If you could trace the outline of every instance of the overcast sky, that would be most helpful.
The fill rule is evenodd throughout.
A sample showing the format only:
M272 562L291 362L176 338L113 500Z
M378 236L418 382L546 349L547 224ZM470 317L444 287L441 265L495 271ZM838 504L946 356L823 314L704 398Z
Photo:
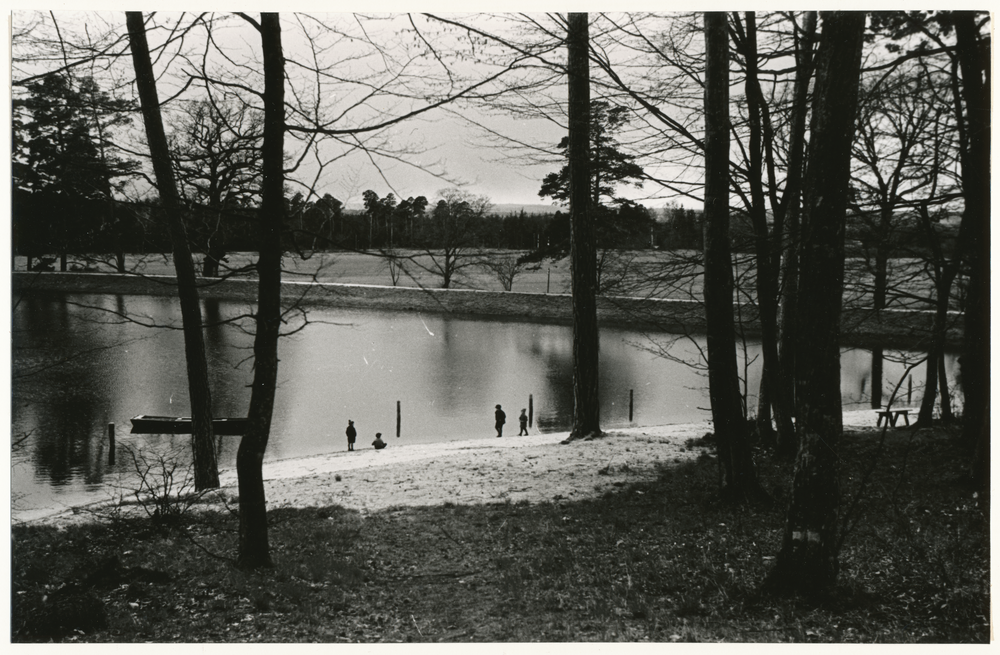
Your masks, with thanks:
M496 204L550 204L550 200L539 198L538 192L543 176L561 166L557 161L540 164L497 148L487 140L483 133L462 120L463 115L539 148L553 149L566 132L558 124L523 113L487 115L470 106L452 106L450 110L435 110L395 127L391 133L391 145L410 151L397 161L391 157L372 158L358 151L328 166L316 182L315 191L320 194L329 193L346 202L359 202L363 191L371 189L382 195L391 191L398 196L425 195L432 199L440 189L458 185L473 193L486 195ZM222 40L227 48L252 48L255 36L251 28L237 21ZM495 3L476 3L474 10L565 10L565 3L538 3L516 2L497 7ZM399 10L408 6L397 2L372 2L363 4L350 0L337 9ZM456 2L424 2L418 8L445 11L461 8ZM572 8L596 11L601 8L620 10L606 2L573 3ZM641 200L656 189L628 190L625 195ZM299 3L293 9L328 9L329 4ZM124 13L116 12L103 14L113 24L119 19L124 31ZM240 6L245 11L274 7L273 2ZM285 53L302 55L294 41L288 37ZM176 10L183 6L173 3L155 3L158 10ZM168 92L169 80L165 77L161 79L161 100ZM693 3L671 3L670 10L690 8ZM305 163L300 177L307 177L316 169ZM661 207L666 200L660 198L647 202L650 207ZM345 45L340 41L335 49L338 57L344 57ZM553 60L565 61L565 52L552 53ZM635 2L626 8L641 8L652 3ZM56 17L63 16L61 9L72 5L59 4ZM331 98L336 94L328 87L323 90ZM20 13L15 11L13 21L16 28ZM155 35L151 33L151 45L155 46ZM152 7L141 7L148 12Z
M499 150L485 138L485 134L465 121L464 117L543 148L553 149L565 132L552 122L516 113L489 116L469 105L452 105L426 113L392 128L383 142L390 149L400 149L406 156L372 157L357 151L326 167L315 184L317 194L329 193L347 202L359 202L363 191L371 189L382 195L392 192L401 197L424 195L432 198L442 189L457 185L473 193L486 195L495 203L550 204L537 195L543 176L559 167L557 162L539 165L523 158L512 159L509 152ZM77 14L55 10L64 37L70 33L94 35L117 29L124 33L124 12ZM346 78L362 77L376 70L381 61L353 61L352 41L357 38L358 30L334 42L327 54L337 63L335 73ZM254 59L255 37L250 26L238 20L231 22L216 36L223 50ZM167 66L165 56L154 62L162 101L183 83L185 65L175 59ZM324 102L329 102L333 116L360 96L358 90L343 90L343 86L328 85L323 88ZM295 41L294 25L283 25L283 39L286 56L309 60L302 39ZM127 86L130 72L128 57L122 57L121 66L110 75L124 82L119 91L126 96L134 93L134 85ZM362 125L373 118L356 110L338 125ZM296 176L311 185L316 168L307 159ZM33 9L13 12L14 32L32 18ZM313 14L321 21L335 23L351 22L345 13L337 15ZM166 25L170 13L162 9L171 5L157 4L159 25ZM154 53L165 31L150 31L150 43ZM373 37L391 45L393 34ZM322 155L329 159L336 155L331 144ZM24 69L14 68L14 80L24 76ZM379 108L389 114L398 108L383 105ZM170 117L166 117L168 134L173 127ZM197 45L190 43L184 47L197 52ZM393 26L400 34L408 25ZM288 14L283 14L284 22L293 23ZM105 90L111 82L99 82ZM286 102L293 101L286 89ZM373 27L364 26L366 36ZM409 109L420 106L415 101Z

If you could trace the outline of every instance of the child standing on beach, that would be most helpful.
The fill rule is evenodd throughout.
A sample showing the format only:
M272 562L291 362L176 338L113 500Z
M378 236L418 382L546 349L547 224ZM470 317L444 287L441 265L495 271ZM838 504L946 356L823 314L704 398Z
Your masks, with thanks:
M505 422L505 414L502 409L500 404L497 404L495 414L495 427L497 431L497 438L502 437L502 433Z
M518 436L528 436L527 426L528 418L526 414L526 409L522 409L519 417L520 431Z
M357 433L352 420L348 420L348 426L346 430L346 434L348 442L348 451L353 451L355 442L356 441Z

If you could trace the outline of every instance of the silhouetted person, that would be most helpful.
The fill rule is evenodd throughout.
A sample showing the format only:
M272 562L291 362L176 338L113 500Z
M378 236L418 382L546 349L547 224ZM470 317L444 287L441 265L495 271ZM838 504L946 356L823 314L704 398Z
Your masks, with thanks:
M519 417L520 431L518 436L528 436L527 426L528 418L526 414L526 409L522 409Z
M355 442L356 441L357 433L352 420L349 420L347 429L346 430L346 434L348 442L348 451L353 451Z
M371 443L376 450L380 450L385 448L387 444L382 439L381 433L376 433L375 440Z
M497 404L495 414L495 425L497 432L497 438L502 437L503 425L504 427L506 416L502 409L500 404Z

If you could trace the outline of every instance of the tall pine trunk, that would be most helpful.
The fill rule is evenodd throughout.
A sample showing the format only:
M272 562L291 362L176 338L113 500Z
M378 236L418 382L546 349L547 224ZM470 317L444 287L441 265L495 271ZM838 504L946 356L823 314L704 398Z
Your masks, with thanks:
M168 149L143 19L141 12L126 12L126 18L138 93L158 191L166 212L171 239L182 317L192 421L192 442L196 490L220 487L216 455L213 445L212 406L199 296L194 265L183 219L184 210L177 189Z
M807 173L804 188L796 362L800 374L798 432L799 445L782 547L766 584L775 591L822 595L835 585L839 569L838 513L839 509L838 452L842 429L839 345L844 266L844 240L852 142L856 117L862 43L866 14L858 12L825 12L817 64Z
M584 13L569 13L567 41L568 49L569 123L568 149L570 198L570 243L573 325L573 368L574 414L570 440L600 435L599 393L598 380L599 338L596 307L597 279L597 259L594 222L590 209L590 112L589 37L588 15Z
M704 298L705 306L710 398L720 469L722 495L729 499L743 501L762 495L749 444L749 432L741 401L736 353L733 301L733 272L729 241L729 94L727 17L725 13L709 12L704 15L706 46L705 113Z
M279 17L278 13L262 13L259 27L261 38L264 75L264 126L262 150L262 199L259 211L258 296L254 345L254 374L248 417L248 430L241 440L237 455L240 524L238 565L244 568L271 567L262 465L271 426L278 371L278 344L281 320L281 241L284 211L283 202L284 67Z

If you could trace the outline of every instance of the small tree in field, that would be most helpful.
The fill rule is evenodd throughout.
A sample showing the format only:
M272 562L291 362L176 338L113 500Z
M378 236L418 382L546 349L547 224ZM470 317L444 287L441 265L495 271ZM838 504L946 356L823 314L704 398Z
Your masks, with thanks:
M487 196L478 196L459 189L449 189L443 191L429 218L424 221L417 237L423 248L419 255L411 258L410 262L416 267L441 279L441 288L451 288L459 274L466 269L480 265L481 259L478 246L483 220L492 205Z
M481 262L481 266L487 271L491 273L500 283L505 292L511 292L515 280L529 265L521 260L521 258L515 253L504 253L484 256Z

